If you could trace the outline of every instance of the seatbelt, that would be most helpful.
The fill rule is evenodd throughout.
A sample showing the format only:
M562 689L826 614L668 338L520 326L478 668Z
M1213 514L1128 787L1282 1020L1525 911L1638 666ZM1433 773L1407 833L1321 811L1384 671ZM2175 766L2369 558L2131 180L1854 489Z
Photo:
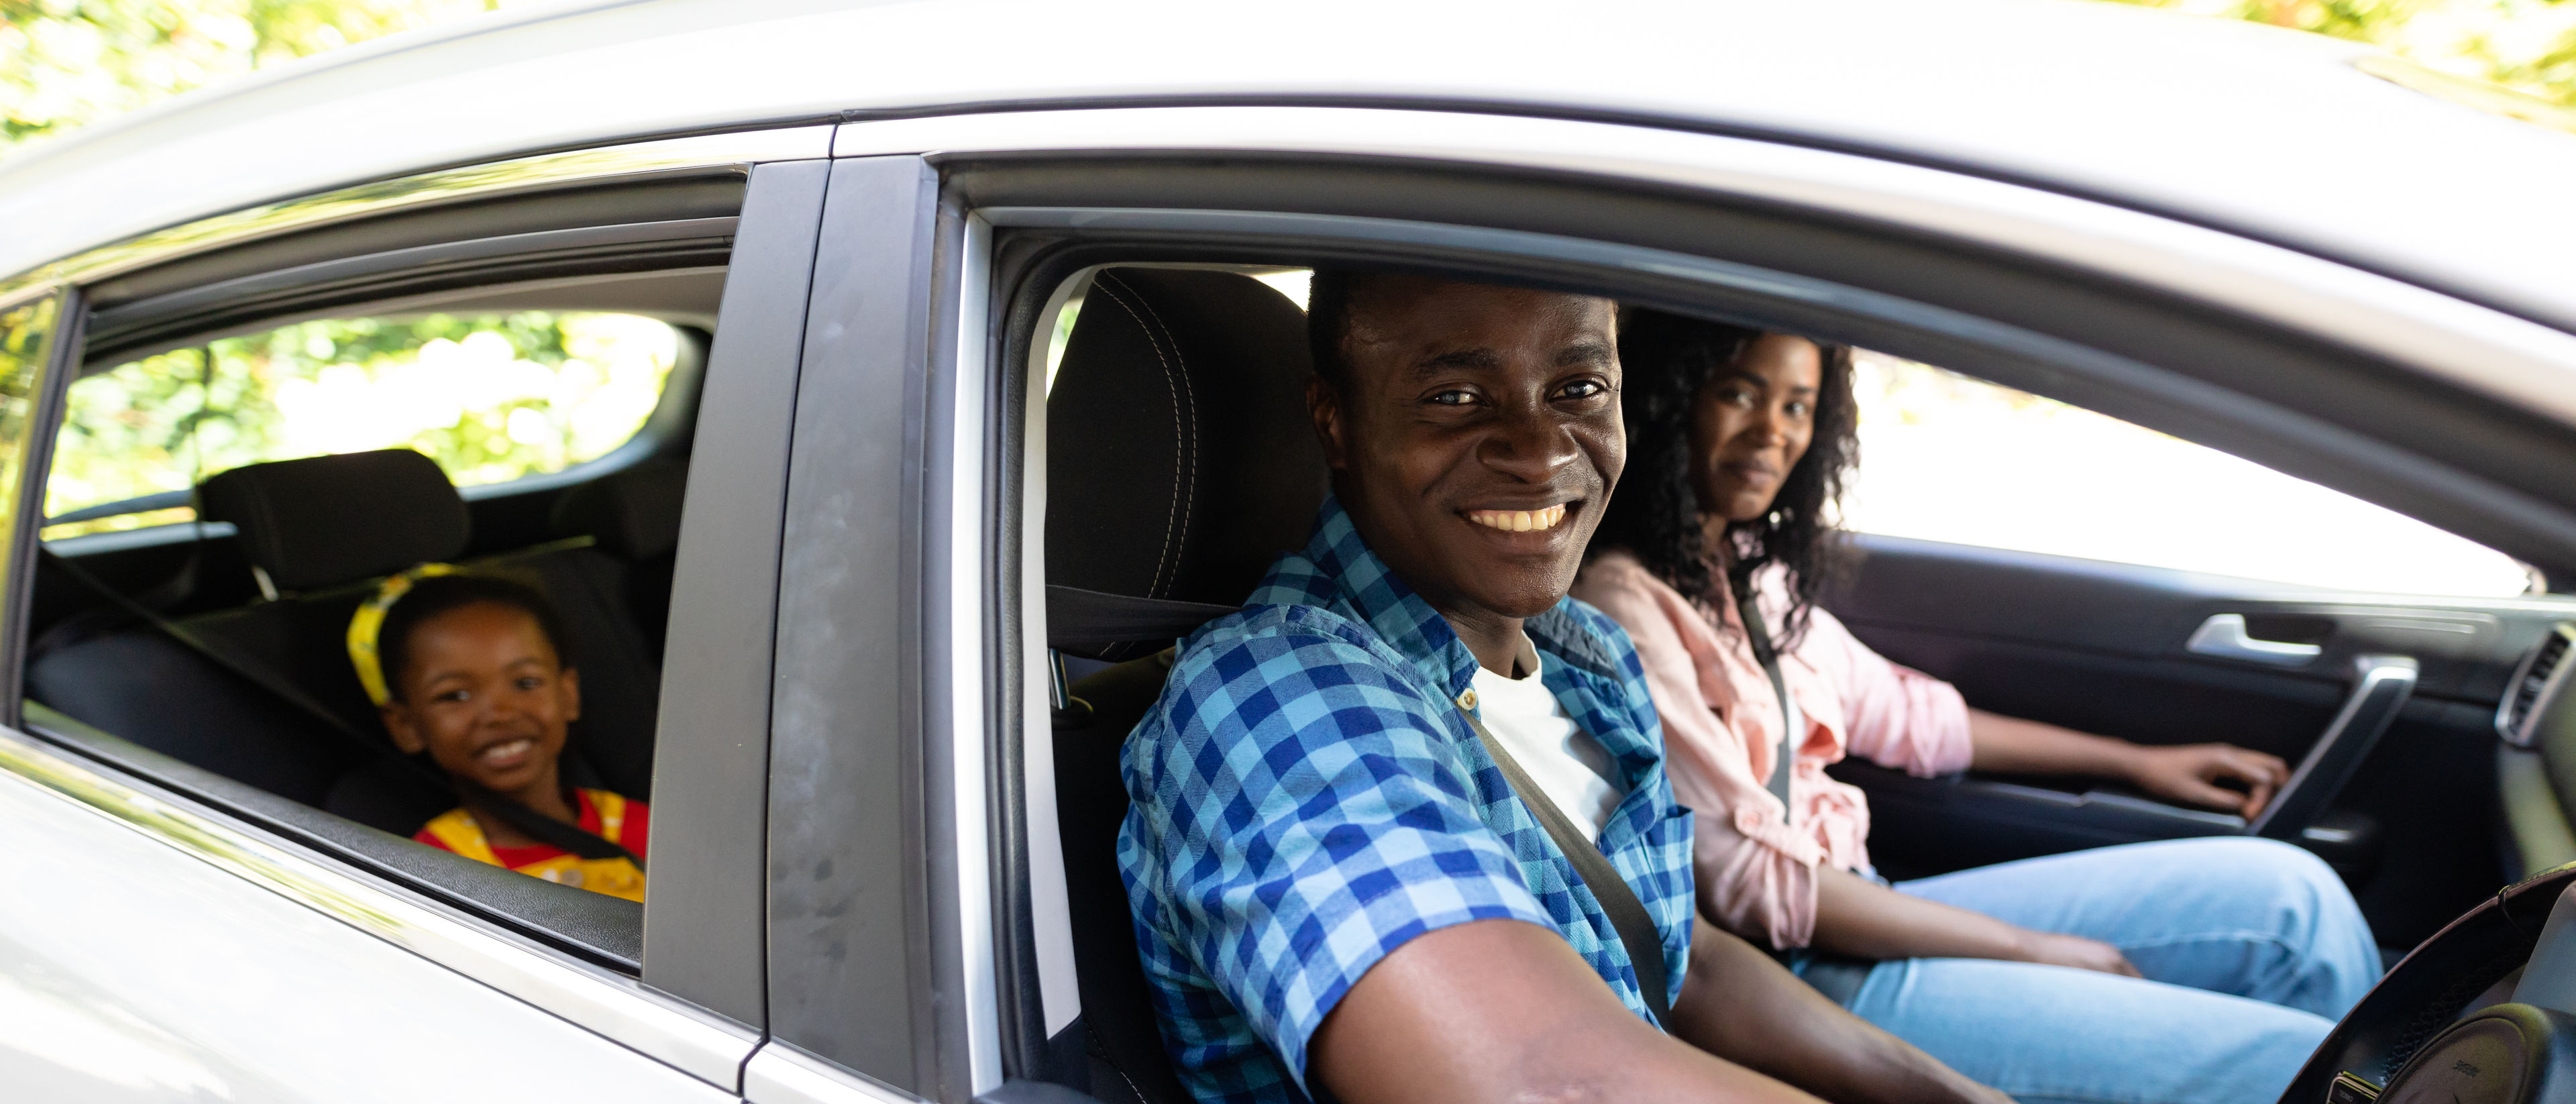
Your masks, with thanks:
M1783 806L1784 820L1794 823L1794 816L1790 802L1790 780L1794 770L1795 753L1799 743L1795 720L1776 652L1756 602L1750 578L1748 574L1731 580L1738 613L1755 656L1769 678L1782 712L1782 734L1775 758L1775 768L1765 787Z
M1782 803L1784 823L1794 823L1794 811L1788 796L1800 735L1775 649L1748 577L1731 580L1740 619L1754 653L1771 681L1782 708L1782 736L1775 758L1775 769L1765 786ZM1809 950L1800 976L1813 988L1844 1007L1849 1007L1876 964L1874 960ZM1774 957L1791 966L1794 957L1790 952L1775 950Z
M208 661L245 679L351 741L371 755L395 764L418 780L458 795L460 800L490 812L521 833L584 859L625 858L644 872L644 860L620 844L544 815L510 798L465 779L452 778L430 768L356 729L331 709L312 699L292 682L210 642L93 577L66 558L40 547L39 556L79 583Z
M1582 882L1591 888L1628 955L1646 1005L1659 1029L1670 1031L1671 1021L1666 966L1659 931L1624 878L1524 771L1500 741L1481 722L1474 711L1462 708L1460 712L1503 774L1510 788L1565 854Z

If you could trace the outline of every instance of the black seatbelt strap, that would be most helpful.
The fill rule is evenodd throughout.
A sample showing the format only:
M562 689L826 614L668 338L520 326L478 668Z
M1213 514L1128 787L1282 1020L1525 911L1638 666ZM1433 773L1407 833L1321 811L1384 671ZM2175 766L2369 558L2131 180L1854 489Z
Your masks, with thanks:
M40 548L40 556L80 584L205 659L250 682L331 729L372 756L397 764L402 770L439 789L455 791L466 802L491 813L525 835L584 859L625 858L643 872L644 860L616 842L554 819L509 798L464 779L450 778L419 763L383 741L371 738L284 678L216 645L93 577L66 558Z
M1670 1031L1669 987L1660 933L1629 885L1600 851L1535 783L1471 710L1460 711L1514 792L1566 856L1583 883L1591 888L1629 957L1645 1003L1660 1029Z
M1799 741L1787 691L1776 653L1765 622L1758 608L1750 578L1749 574L1732 579L1734 597L1740 620L1746 631L1749 644L1772 685L1782 713L1782 734L1775 758L1775 768L1765 786L1783 806L1785 820L1793 823L1795 818L1790 803L1790 783Z

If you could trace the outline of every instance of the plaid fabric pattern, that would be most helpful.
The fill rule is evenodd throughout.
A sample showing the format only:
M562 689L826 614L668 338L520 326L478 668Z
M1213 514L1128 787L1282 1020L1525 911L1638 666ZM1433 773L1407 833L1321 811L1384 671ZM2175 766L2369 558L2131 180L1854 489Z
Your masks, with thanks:
M1607 915L1477 741L1454 703L1471 683L1477 662L1448 625L1369 551L1336 501L1327 500L1308 548L1278 560L1242 612L1208 623L1185 641L1159 701L1125 745L1121 766L1132 803L1117 849L1164 1038L1185 1084L1200 1101L1302 1101L1310 1035L1352 984L1380 958L1416 935L1473 919L1514 918L1557 929L1637 1014L1648 1019L1634 971ZM1614 757L1627 792L1598 842L1658 924L1672 990L1680 991L1693 911L1689 811L1676 803L1663 769L1660 733L1637 659L1622 629L1571 598L1525 626L1546 659L1543 679L1572 718Z

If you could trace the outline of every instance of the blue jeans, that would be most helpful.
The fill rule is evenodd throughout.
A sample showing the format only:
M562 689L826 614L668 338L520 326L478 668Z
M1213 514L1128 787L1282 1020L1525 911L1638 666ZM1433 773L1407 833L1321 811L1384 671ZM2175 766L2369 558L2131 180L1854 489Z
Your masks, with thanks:
M2030 1104L2267 1104L2275 1100L2334 1024L2380 978L2380 957L2367 925L2341 880L2319 859L2293 846L2267 840L2227 838L2160 842L2099 849L1990 866L1896 885L1898 891L1986 914L2024 927L2093 938L2119 947L2148 981L2056 966L1954 958L1895 960L1875 965L1852 1000L1850 1010L1966 1074Z

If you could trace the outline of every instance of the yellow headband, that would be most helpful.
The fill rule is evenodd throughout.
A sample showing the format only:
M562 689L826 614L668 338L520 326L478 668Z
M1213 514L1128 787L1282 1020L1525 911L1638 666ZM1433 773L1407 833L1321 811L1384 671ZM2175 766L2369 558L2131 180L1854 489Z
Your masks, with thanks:
M457 574L461 569L445 563L424 563L386 578L371 597L359 606L352 618L346 636L347 650L358 678L369 697L379 708L389 703L391 696L379 652L379 636L390 609L422 578Z

